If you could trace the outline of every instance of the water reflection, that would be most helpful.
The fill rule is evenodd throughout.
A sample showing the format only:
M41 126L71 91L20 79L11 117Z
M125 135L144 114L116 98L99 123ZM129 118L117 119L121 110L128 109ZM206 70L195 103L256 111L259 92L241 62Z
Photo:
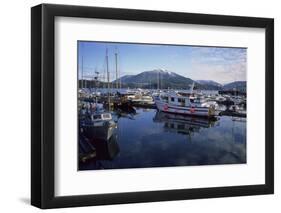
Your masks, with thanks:
M211 120L157 112L155 109L137 109L136 113L128 114L123 112L114 114L117 126L109 140L98 140L94 137L83 133L83 135L96 148L96 155L93 159L86 162L79 161L79 170L104 169L138 168L155 167L180 166L203 165L234 164L246 163L246 118L240 119L234 119L230 117L221 116L219 120Z
M208 119L201 117L197 117L187 116L175 114L168 113L157 111L154 118L153 119L154 122L164 123L164 131L190 135L193 132L199 132L200 128L208 128L214 126L217 120L213 119Z
M117 141L117 125L114 123L108 122L100 126L94 126L86 125L80 126L79 139L79 169L83 170L83 169L87 168L90 163L90 169L103 169L103 165L102 165L101 161L111 161L117 156L120 151Z

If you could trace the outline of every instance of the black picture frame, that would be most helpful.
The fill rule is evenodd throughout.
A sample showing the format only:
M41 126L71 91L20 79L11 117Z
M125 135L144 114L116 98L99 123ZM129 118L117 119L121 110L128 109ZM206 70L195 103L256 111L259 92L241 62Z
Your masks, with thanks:
M274 20L270 18L263 18L217 15L141 10L119 9L96 7L74 6L46 4L42 4L31 8L31 124L31 204L37 207L45 209L52 208L115 204L145 202L178 200L186 199L209 198L269 194L274 193ZM55 48L54 39L54 21L57 16L69 17L94 18L137 21L190 24L245 27L258 28L264 28L266 33L265 64L266 115L265 140L265 184L257 185L231 186L206 188L169 190L137 192L64 196L56 197L54 194L55 185L54 156L55 107L54 62L55 56L54 52Z

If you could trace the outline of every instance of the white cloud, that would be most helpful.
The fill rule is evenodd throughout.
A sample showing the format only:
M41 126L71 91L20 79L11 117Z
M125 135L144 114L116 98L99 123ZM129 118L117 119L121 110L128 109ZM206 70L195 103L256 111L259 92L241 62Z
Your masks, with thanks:
M192 55L191 66L188 72L193 76L189 76L195 79L206 80L212 80L216 81L220 83L227 83L235 81L245 81L246 79L247 59L246 61L247 51L245 48L193 48Z

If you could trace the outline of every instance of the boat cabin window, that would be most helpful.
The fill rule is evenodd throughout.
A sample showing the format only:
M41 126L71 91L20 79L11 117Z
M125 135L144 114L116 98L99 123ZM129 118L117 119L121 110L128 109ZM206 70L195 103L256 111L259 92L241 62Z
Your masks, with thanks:
M96 120L97 119L101 119L101 115L93 115L93 119Z
M183 98L178 98L178 102L181 103L185 103L185 99Z
M171 97L171 102L174 102L175 101L174 97Z
M166 103L168 101L168 97L166 96L161 96L162 100L164 100Z
M193 100L195 101L193 102L198 103L202 103L203 101L203 100L198 98Z

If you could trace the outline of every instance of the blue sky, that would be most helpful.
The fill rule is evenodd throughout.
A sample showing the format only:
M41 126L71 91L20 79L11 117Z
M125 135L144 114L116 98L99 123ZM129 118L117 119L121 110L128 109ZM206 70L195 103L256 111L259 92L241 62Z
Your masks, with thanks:
M101 77L105 75L106 62L105 61L106 49L108 49L109 62L110 80L115 80L115 52L118 52L118 68L120 71L121 76L137 74L141 72L161 68L190 78L194 80L213 80L222 84L237 81L246 81L247 57L247 48L233 48L211 47L189 46L138 44L119 43L99 42L90 42L78 41L78 52L79 62L78 66L79 70L79 78L81 78L82 68L82 57L83 59L83 74L84 78L91 78L96 70L99 72Z

